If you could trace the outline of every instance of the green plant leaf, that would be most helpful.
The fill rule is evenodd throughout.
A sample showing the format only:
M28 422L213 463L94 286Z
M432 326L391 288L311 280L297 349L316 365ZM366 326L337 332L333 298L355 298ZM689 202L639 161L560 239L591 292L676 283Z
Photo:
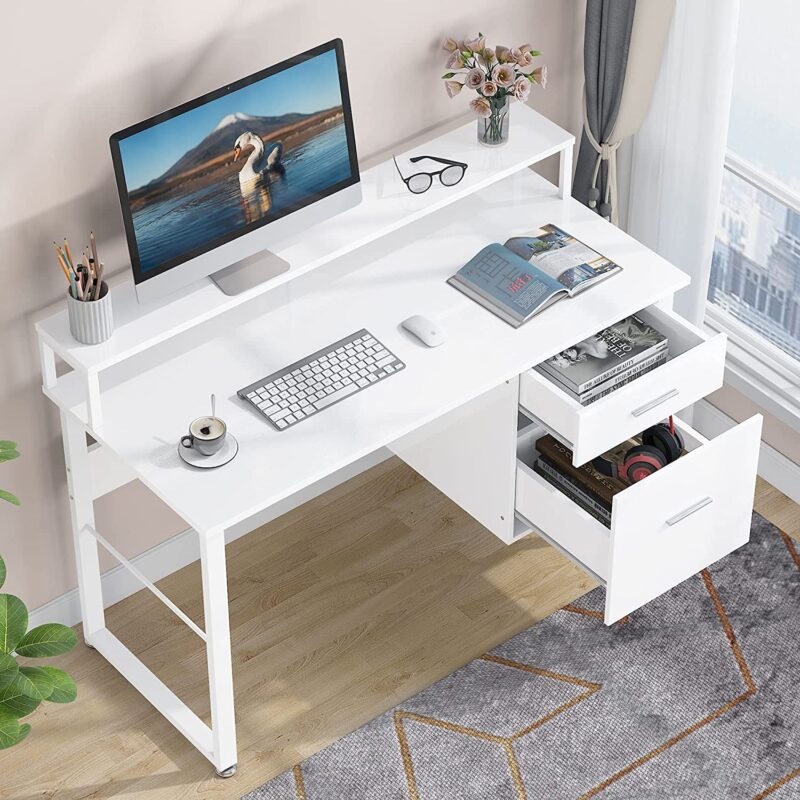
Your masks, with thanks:
M0 450L0 463L8 461L13 460L20 457L20 453L17 451L12 449L10 450Z
M33 698L28 692L36 690L31 680L19 672L8 686L0 692L0 712L5 711L18 718L28 715L40 705L41 700Z
M18 744L22 741L27 737L31 730L31 725L27 723L22 723L24 724L20 724L20 730L19 735L15 744Z
M34 701L41 701L43 698L36 685L33 681L30 676L25 673L25 668L20 666L18 674L14 678L9 686L13 685L15 690Z
M6 568L4 560L0 556L0 588L4 584L6 576Z
M15 505L20 506L21 504L20 500L14 495L4 490L0 490L0 498L9 502Z
M46 658L60 655L69 651L77 644L77 638L73 630L64 625L57 623L48 623L32 629L21 638L16 645L15 650L19 655L32 658Z
M23 666L19 668L19 672L28 679L33 688L34 693L27 692L34 699L45 700L49 698L54 689L53 681L49 674L40 667Z
M13 681L19 670L17 662L10 654L0 654L0 690L4 689Z
M18 597L8 594L0 594L0 653L12 653L25 634L28 622L28 612L24 604Z
M32 729L29 723L20 724L18 720L10 715L0 717L0 750L8 748L18 744L26 738Z
M442 79L450 79L454 77L456 73L452 72L446 72L442 77Z
M17 449L17 443L12 441L6 440L0 440L0 451L7 450L13 450Z
M12 746L20 741L20 724L17 718L6 711L0 710L0 749L4 749Z
M58 703L69 703L75 700L77 696L77 687L73 678L67 673L57 668L50 666L44 666L40 668L47 673L53 684L53 692L46 698L49 702Z

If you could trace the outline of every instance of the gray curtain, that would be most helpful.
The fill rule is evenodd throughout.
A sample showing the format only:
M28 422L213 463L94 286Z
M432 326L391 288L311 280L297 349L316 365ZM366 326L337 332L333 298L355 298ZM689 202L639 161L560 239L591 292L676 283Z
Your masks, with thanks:
M598 211L600 215L610 219L612 214L609 178L614 179L616 145L608 144L616 122L624 85L636 0L587 0L584 49L585 103L585 118L573 185L573 197Z

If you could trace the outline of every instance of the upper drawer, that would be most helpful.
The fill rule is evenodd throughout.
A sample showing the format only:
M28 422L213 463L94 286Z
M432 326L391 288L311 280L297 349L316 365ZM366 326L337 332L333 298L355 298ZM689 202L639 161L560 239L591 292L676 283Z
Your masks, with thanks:
M520 377L520 404L529 413L535 416L555 435L572 449L574 464L581 465L619 443L720 388L723 383L726 338L724 334L709 336L673 312L652 306L640 312L639 316L665 334L669 340L669 360L660 367L643 375L588 406L583 406L536 370L529 370Z

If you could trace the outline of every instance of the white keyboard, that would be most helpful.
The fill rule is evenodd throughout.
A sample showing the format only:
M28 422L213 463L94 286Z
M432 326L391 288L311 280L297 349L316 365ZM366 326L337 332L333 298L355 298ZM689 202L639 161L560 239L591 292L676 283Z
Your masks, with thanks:
M238 391L238 395L249 403L279 430L283 430L356 393L404 368L405 364L365 329L363 329Z

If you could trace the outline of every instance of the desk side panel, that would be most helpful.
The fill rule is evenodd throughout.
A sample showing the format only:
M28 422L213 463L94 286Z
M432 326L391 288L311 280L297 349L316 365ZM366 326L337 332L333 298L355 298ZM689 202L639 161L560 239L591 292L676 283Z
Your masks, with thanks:
M513 542L515 481L515 456L518 397L518 377L499 386L393 443L390 448L393 452L488 529L506 543Z

